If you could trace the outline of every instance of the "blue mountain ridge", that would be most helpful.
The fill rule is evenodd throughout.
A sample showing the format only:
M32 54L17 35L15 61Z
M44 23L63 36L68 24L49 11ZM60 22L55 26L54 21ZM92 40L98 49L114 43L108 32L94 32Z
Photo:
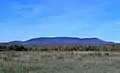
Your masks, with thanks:
M6 43L9 44L13 44L28 45L34 45L38 46L51 45L101 45L112 44L116 44L118 43L104 41L100 39L94 37L92 38L85 38L71 37L42 37L38 38L34 38L29 40L23 41L13 41Z

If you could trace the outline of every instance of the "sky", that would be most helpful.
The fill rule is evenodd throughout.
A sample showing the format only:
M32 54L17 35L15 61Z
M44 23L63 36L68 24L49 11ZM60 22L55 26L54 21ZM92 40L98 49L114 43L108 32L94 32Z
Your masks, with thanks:
M109 41L120 42L120 33L119 35L120 29L120 8L119 10L120 5L120 1L118 0L0 0L0 34L1 32L0 38L0 42L6 42L16 40L27 40L32 38L43 37L77 37L81 38L92 37L97 37L101 39Z

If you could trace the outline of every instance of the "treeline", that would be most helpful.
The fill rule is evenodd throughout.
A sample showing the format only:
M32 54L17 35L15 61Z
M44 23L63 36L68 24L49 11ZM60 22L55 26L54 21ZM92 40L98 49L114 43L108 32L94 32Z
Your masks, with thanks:
M30 46L16 45L7 45L1 44L0 47L0 51L12 51L10 50L17 51L120 51L120 45L107 45L97 46L93 45L95 46L90 45L86 45L82 46L79 45L67 46L62 45L64 46L40 46L42 47L38 46L40 47L36 46Z

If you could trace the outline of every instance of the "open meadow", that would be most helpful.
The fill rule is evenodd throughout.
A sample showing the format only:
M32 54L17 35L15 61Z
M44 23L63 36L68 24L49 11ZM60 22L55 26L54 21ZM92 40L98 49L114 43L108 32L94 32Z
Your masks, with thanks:
M52 52L47 52L33 51L21 52L23 51L18 52L14 51L5 51L1 52L0 53L0 73L120 73L120 53L118 52L83 52L85 51L81 52L78 51L74 52L75 51L67 52L60 52L56 51Z

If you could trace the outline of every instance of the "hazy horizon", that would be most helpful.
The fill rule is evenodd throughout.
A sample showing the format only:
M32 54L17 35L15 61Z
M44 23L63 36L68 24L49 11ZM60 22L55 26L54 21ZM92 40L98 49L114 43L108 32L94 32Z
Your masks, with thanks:
M110 1L108 0L0 0L0 25L0 33L2 33L2 35L0 37L0 42L7 42L17 40L27 40L32 38L45 37L52 37L50 36L59 37L71 37L73 36L81 38L87 38L96 37L103 40L107 41L120 42L119 34L120 30L120 14L119 6L120 8L119 0Z

